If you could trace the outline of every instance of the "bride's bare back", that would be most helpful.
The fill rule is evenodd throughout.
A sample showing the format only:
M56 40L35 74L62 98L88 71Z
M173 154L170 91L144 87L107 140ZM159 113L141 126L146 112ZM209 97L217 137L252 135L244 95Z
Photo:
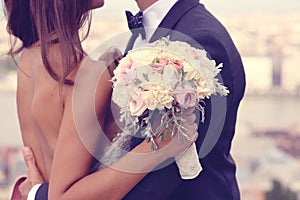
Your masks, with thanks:
M21 57L18 74L17 101L20 124L22 135L25 145L30 145L33 151L37 161L37 164L45 180L48 181L55 147L59 131L63 113L64 105L64 97L68 86L64 86L61 92L57 82L53 79L46 70L43 64L39 46L35 46L23 51ZM57 49L59 48L54 46L53 49ZM54 59L58 55L53 55Z
M45 181L49 180L52 163L58 137L61 127L62 120L64 116L64 109L67 97L71 99L73 87L72 85L64 85L60 89L59 83L52 78L44 66L42 60L39 46L35 46L23 50L19 65L18 77L17 98L18 113L22 135L24 143L32 148L36 161ZM105 128L109 130L110 136L110 140L116 132L117 128L113 120L110 112L106 108L98 117L99 122L104 127L104 120L106 125ZM59 46L56 44L51 47L50 52L50 62L55 72L59 72L61 67ZM103 71L104 68L101 62L93 61L89 59L85 59L82 63L90 69ZM99 98L104 99L97 102L102 102L110 98L106 96L99 90ZM70 74L68 78L75 81L76 70ZM89 79L89 73L86 73L87 79ZM110 82L106 87L110 87ZM101 106L96 103L95 106Z

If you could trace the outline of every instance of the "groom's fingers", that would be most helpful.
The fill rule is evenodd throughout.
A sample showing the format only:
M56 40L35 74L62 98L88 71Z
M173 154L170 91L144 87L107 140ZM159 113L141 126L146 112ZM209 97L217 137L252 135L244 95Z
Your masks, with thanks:
M30 148L28 147L24 147L22 150L22 152L26 165L28 169L28 174L26 180L22 182L18 188L22 198L20 199L27 199L27 196L32 187L35 185L43 182L43 179L36 165L34 156Z
M22 151L25 162L26 165L28 169L31 169L36 167L35 164L35 160L32 152L30 148L28 147L24 147Z
M34 156L30 148L28 147L24 147L22 151L25 162L28 169L28 177L26 178L30 179L31 182L36 184L38 183L42 183L43 181L43 179L37 166L35 160Z

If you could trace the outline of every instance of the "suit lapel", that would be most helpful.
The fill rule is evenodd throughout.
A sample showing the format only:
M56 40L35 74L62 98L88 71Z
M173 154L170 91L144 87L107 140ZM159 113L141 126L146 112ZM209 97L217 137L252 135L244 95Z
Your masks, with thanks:
M180 19L191 9L199 4L199 0L179 0L171 9L166 16L162 21L159 26L159 27L154 33L150 40L150 42L152 42L164 36L167 36L171 31Z

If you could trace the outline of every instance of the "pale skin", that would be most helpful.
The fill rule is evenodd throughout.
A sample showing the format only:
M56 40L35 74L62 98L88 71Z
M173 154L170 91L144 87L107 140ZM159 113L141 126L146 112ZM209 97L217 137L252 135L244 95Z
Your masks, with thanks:
M29 189L35 184L45 182L49 182L49 194L48 198L51 200L70 199L103 199L107 200L114 199L122 199L147 173L161 162L170 157L176 156L181 152L192 144L192 142L179 144L169 140L159 143L161 151L152 153L148 143L143 142L130 152L135 153L149 153L146 159L142 157L138 157L128 154L111 167L107 167L91 175L87 175L93 158L80 139L76 127L72 105L73 101L72 96L74 87L65 85L60 90L57 82L51 78L43 65L38 44L22 51L19 67L23 70L18 72L17 105L23 141L25 146L29 146L32 150L33 156L24 155L26 163L29 169L28 180L20 187L25 199ZM83 62L91 68L104 72L99 80L95 95L95 110L99 124L109 130L114 129L106 126L114 126L114 123L107 123L107 106L110 100L111 92L111 78L103 63L85 59ZM50 61L54 70L59 74L61 63L59 63L60 54L59 43L52 46L50 51L52 56ZM136 166L130 166L141 173L128 173L118 169L133 162L141 164ZM78 69L70 74L69 79L75 80ZM188 125L194 127L194 131L198 128L194 123ZM113 138L115 133L108 133L109 138Z

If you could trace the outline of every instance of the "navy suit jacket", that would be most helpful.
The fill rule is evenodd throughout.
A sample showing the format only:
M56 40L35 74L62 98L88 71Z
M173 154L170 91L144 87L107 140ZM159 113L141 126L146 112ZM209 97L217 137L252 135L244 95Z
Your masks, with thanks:
M230 93L228 97L213 97L210 101L206 101L205 112L205 120L203 124L199 122L199 127L198 131L199 135L196 144L199 151L200 160L203 170L197 178L192 180L182 180L179 175L178 168L174 163L162 169L150 173L125 196L124 200L185 200L240 200L240 195L236 177L236 165L230 154L231 144L235 131L236 118L239 104L244 94L245 86L245 76L242 62L239 54L229 34L220 22L197 0L179 0L168 13L159 26L164 29L158 29L154 34L151 40L153 41L163 36L171 35L171 40L183 40L188 42L193 46L200 48L203 47L208 53L211 58L215 60L217 64L223 63L221 74L224 85L228 87Z
M228 97L213 97L205 102L205 119L204 123L200 123L198 131L199 135L196 144L199 151L200 160L203 170L198 177L192 180L181 180L177 166L173 163L161 169L150 173L131 190L124 198L124 200L196 200L200 199L205 200L240 200L240 195L236 178L236 165L230 154L231 144L235 131L236 118L239 104L244 94L245 86L245 76L242 62L239 54L231 38L226 30L220 22L197 0L179 0L172 8L159 26L164 29L159 29L154 33L151 42L164 36L170 35L172 40L183 40L198 48L204 48L208 53L211 58L215 60L217 64L223 63L220 80L222 78L224 85L228 87L230 93ZM47 184L43 184L37 194L36 199L47 199Z

